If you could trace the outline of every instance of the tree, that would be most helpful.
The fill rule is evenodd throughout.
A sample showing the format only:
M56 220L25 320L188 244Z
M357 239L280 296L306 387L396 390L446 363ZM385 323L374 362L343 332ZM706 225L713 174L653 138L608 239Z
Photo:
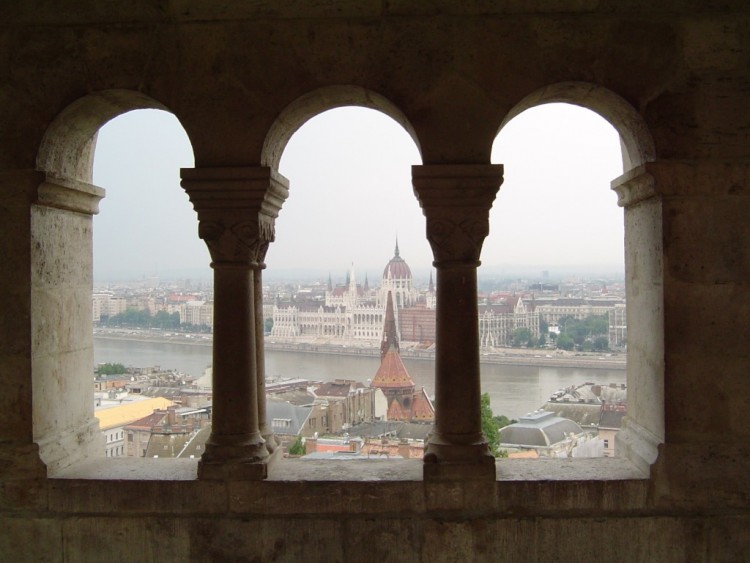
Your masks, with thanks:
M493 419L498 429L502 429L503 427L519 422L515 419L508 419L508 417L504 415L494 415Z
M488 443L490 451L494 457L497 455L499 440L499 435L498 428L493 417L493 413L490 406L490 397L488 393L483 393L481 396L481 413L482 431Z
M558 348L565 350L572 350L575 344L573 340L570 336L565 333L561 333L557 338L556 343Z
M530 346L533 341L533 337L531 331L525 327L514 329L512 336L512 342L513 346L517 347L524 346Z
M120 363L105 363L100 365L95 369L95 373L102 375L118 375L126 373L126 369L124 365Z
M272 330L274 322L273 323L273 318L266 318L264 322L264 330L266 334L270 334Z
M593 349L597 351L603 351L608 350L609 344L608 338L604 336L599 336L594 339L593 344Z
M301 436L297 436L295 442L289 447L288 452L291 455L304 455L306 452L303 440Z

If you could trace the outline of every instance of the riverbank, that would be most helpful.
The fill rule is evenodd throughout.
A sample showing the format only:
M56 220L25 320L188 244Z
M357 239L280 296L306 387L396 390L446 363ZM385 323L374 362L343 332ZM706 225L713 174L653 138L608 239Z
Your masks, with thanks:
M481 352L480 363L522 366L601 368L616 370L624 370L626 366L625 355L602 355L567 352L559 350L529 350L508 348ZM212 336L204 334L173 333L158 331L127 329L108 329L95 329L93 337L97 339L186 345L212 348ZM265 344L266 349L290 353L309 353L327 355L378 357L380 352L379 347L362 345L341 345L328 342L307 342L295 343L266 339ZM435 361L434 349L423 349L405 346L401 351L402 357L417 360Z

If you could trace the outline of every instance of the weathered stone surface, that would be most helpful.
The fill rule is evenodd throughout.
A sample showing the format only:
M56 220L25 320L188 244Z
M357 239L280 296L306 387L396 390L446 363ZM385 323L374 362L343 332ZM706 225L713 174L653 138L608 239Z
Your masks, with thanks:
M98 516L66 518L62 523L63 529L64 545L61 551L65 561L72 560L97 563L103 560L137 560L145 563L189 561L191 532L189 521L179 518L137 517L126 518L115 515L105 516Z
M0 559L11 561L525 561L740 561L750 559L750 493L747 413L750 405L747 329L750 269L750 15L745 1L510 0L505 2L377 1L133 2L126 7L94 0L74 0L62 10L51 2L7 2L0 4L0 254L4 270L0 280ZM91 400L91 217L99 192L90 186L97 129L111 118L136 108L170 109L185 127L203 177L214 180L230 171L263 169L266 184L274 175L288 138L309 118L333 107L355 104L383 111L405 127L419 148L424 169L494 168L489 161L496 133L519 112L550 101L574 103L598 112L620 132L626 173L614 183L625 211L628 318L628 416L617 447L628 459L575 463L505 463L445 471L424 481L419 463L333 467L281 463L264 482L241 481L228 470L213 480L197 480L195 467L77 465L99 450ZM459 331L449 344L438 410L452 426L476 414L477 378L468 387L451 360L475 376L475 339ZM450 209L466 193L457 193L430 221L437 259L478 260L485 219ZM261 261L272 234L267 219L248 228L225 207L202 234L234 229L217 250L248 243L238 256ZM481 460L486 448L473 418L459 434L440 429L458 457ZM474 304L453 289L441 296L438 308L449 326L472 325ZM216 403L258 406L252 391L234 395L229 388ZM469 270L442 280L464 289L473 283ZM234 436L232 417L220 416L226 443ZM238 339L237 355L251 349L250 331Z
M62 531L63 523L60 519L50 518L16 517L1 517L0 522L0 559L22 563L49 562L65 562L65 556L63 548L63 535Z

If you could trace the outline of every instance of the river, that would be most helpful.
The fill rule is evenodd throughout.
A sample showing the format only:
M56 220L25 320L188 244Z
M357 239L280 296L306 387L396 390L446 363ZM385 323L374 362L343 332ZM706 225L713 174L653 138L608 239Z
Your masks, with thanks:
M627 382L625 369L527 366L482 363L481 368L482 391L489 393L493 412L516 418L541 406L551 394L563 387L588 382L603 384ZM94 355L96 363L110 362L139 367L158 365L165 369L174 369L198 378L211 363L211 346L184 343L135 341L98 337L94 337ZM349 379L366 382L373 378L379 366L378 357L329 355L266 350L266 375L290 378L301 378L320 381L331 381L335 379ZM424 386L430 396L434 396L434 362L430 360L418 360L405 358L404 363L417 387Z

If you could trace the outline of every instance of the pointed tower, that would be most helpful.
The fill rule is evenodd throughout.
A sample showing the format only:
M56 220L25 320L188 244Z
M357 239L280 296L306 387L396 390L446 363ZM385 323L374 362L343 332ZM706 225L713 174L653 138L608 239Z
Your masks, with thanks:
M393 306L392 294L389 292L387 296L386 314L385 315L383 336L381 344L381 363L389 350L394 349L397 354L400 352Z
M388 420L410 421L414 397L415 385L401 359L396 328L392 293L388 292L383 338L381 345L381 364L371 384L372 387L381 388L388 401Z
M432 271L430 271L430 275L429 282L428 290L430 293L434 293L435 291L435 289L433 281Z
M364 285L364 291L366 294L369 293L370 290L368 278L368 275L366 274Z
M332 280L330 272L329 271L328 284L327 290L330 292L334 291L333 290L333 287Z
M348 276L348 301L347 306L351 308L356 307L358 300L358 296L357 287L354 268L354 263L352 262L350 273Z

